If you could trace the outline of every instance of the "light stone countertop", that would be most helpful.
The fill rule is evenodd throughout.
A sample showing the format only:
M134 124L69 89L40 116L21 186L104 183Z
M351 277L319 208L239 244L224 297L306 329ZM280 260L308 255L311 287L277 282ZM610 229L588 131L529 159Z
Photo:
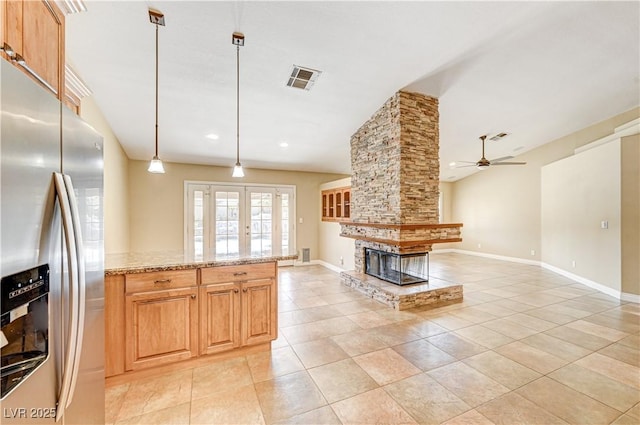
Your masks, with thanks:
M298 258L298 254L282 254L274 253L268 256L217 257L196 259L182 251L161 251L157 252L113 254L105 255L105 275L131 274L136 273L191 269L209 267L255 264L287 260L294 260Z

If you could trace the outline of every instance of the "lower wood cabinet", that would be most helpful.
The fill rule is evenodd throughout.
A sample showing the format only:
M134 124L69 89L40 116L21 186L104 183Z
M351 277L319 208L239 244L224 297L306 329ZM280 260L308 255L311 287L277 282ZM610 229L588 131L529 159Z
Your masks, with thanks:
M234 348L268 342L277 338L277 284L275 263L247 266L226 266L201 270L202 285L200 289L200 308L201 316L200 339L200 354L210 354Z
M200 308L202 315L200 330L200 354L209 354L229 350L240 346L241 300L239 294L240 290L238 285L233 283L205 285L200 288Z
M259 279L241 283L242 293L242 312L241 335L242 345L253 345L271 341L277 338L277 296L275 288L275 279Z
M105 338L106 356L105 375L109 377L131 371L162 365L202 355L217 353L245 346L267 343L277 338L277 266L274 262L241 266L226 266L196 269L106 276L105 281Z
M197 355L198 323L197 288L195 287L128 294L126 298L126 370L134 370L191 358Z

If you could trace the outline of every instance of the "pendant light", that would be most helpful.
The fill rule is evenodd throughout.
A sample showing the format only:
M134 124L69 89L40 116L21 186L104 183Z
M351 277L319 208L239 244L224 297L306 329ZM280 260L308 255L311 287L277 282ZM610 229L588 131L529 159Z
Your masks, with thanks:
M235 31L232 35L232 43L236 46L237 52L237 58L236 65L237 63L237 68L236 103L237 108L236 109L236 152L237 154L236 159L236 163L233 170L232 177L237 178L244 177L244 173L239 157L239 88L239 54L240 46L244 46L244 34Z
M160 25L165 26L164 16L161 12L151 9L149 9L150 22L156 25L155 62L155 153L148 167L148 172L158 174L164 174L165 172L163 164L158 155L158 31Z

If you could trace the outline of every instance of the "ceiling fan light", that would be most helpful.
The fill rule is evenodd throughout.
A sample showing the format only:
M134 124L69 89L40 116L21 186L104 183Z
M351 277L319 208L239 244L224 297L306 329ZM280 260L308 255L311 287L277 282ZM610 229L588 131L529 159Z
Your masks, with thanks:
M165 172L162 161L156 156L154 156L152 160L151 160L148 168L148 172L156 174L164 174Z
M475 167L480 170L485 170L489 168L489 164L479 164Z
M244 176L244 172L241 164L239 162L237 163L236 163L233 170L232 177L237 178L245 177Z

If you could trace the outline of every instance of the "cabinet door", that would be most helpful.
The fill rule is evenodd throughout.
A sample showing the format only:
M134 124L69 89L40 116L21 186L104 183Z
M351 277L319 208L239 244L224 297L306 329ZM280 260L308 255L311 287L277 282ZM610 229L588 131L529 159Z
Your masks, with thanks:
M125 351L126 343L125 337L126 333L125 316L125 280L124 275L112 275L105 276L104 285L105 307L105 376L107 377L122 374L125 370Z
M2 8L2 23L3 25L2 42L6 43L16 52L20 53L23 51L22 38L23 31L22 27L23 19L23 0L10 0L0 3L0 8Z
M4 30L2 42L9 44L17 55L21 56L24 61L20 68L50 90L60 99L65 99L62 95L64 80L64 16L52 0L26 0L6 2L4 10Z
M210 354L235 348L240 345L240 302L239 285L231 283L211 284L200 288L200 309L202 313L200 324L200 354Z
M335 213L336 218L342 218L343 216L342 192L343 191L336 191L335 195L336 209L336 215Z
M350 188L348 188L343 190L342 196L343 200L343 218L350 218L351 202L351 193Z
M271 341L277 338L277 292L275 279L259 279L248 281L242 283L242 306L243 312L242 319L242 345L247 345L258 344Z
M198 321L197 287L130 294L126 296L126 370L134 370L191 358L197 355Z
M322 194L322 219L325 220L328 216L328 193L323 191Z

